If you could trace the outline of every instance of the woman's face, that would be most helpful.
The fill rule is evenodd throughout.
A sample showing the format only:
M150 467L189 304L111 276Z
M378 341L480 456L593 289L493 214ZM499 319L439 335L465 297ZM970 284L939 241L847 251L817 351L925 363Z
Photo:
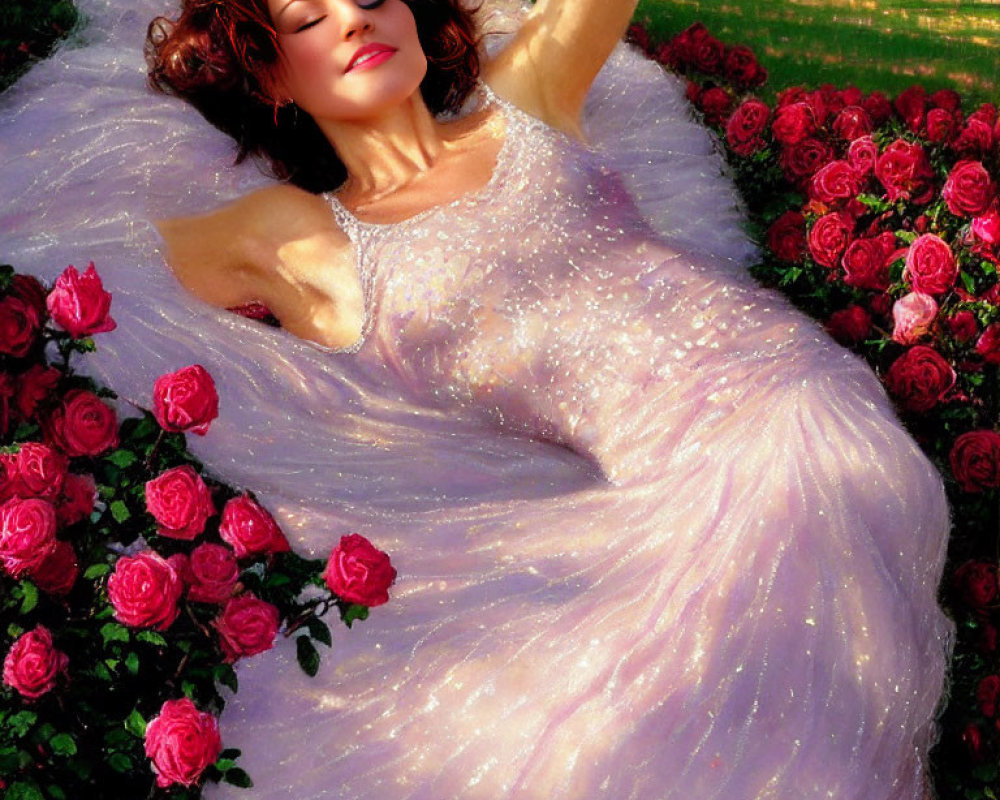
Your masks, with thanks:
M427 69L427 63L418 39L415 20L408 6L400 0L267 0L282 54L275 77L278 98L287 97L317 120L365 120L401 103L418 90Z

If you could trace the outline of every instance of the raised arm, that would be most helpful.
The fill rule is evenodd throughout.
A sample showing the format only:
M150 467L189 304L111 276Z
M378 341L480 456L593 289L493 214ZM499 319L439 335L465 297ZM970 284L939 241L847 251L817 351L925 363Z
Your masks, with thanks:
M582 138L578 120L586 95L594 79L614 47L623 35L637 5L637 0L539 0L508 46L486 67L485 76L488 83L502 96L552 125Z

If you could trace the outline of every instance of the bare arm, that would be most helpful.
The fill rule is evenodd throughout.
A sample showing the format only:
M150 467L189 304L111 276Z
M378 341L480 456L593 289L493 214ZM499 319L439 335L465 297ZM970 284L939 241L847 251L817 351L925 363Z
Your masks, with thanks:
M623 35L639 0L539 0L512 41L485 70L485 78L495 90L507 99L556 127L580 137L579 118L588 89L612 50Z
M225 308L252 302L263 302L291 333L333 348L352 345L360 334L363 312L353 249L344 234L337 227L323 199L284 184L260 190L209 214L160 220L156 223L167 245L167 260L174 274L187 289L209 304Z

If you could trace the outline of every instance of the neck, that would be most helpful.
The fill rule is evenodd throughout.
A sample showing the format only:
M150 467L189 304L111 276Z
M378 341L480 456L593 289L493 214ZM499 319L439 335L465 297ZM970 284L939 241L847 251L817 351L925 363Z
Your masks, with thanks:
M419 95L415 94L409 100L377 116L356 121L317 120L318 125L331 143L345 166L348 176L341 193L354 199L369 202L392 193L412 182L434 165L444 149L443 126L435 120Z

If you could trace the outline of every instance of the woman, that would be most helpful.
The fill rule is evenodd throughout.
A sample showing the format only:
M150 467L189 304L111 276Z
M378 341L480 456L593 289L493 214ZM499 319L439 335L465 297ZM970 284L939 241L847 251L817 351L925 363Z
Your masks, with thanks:
M114 385L130 384L136 363L198 353L224 389L222 422L203 452L217 469L256 488L303 547L323 551L347 527L361 530L392 554L401 574L393 601L364 628L339 635L324 671L313 681L298 674L287 646L242 666L240 693L223 719L226 744L242 748L260 797L429 798L921 798L950 631L935 601L948 522L939 480L902 430L871 372L771 294L752 287L717 259L691 254L655 235L606 161L580 142L579 111L589 83L627 20L628 11L605 3L539 3L506 49L484 66L480 104L456 120L436 120L420 102L417 24L402 0L364 5L338 0L269 4L281 55L250 89L272 112L288 100L313 117L347 168L347 182L325 200L285 186L267 188L218 211L160 222L172 266L194 292L220 307L264 301L292 334L347 353L331 354L182 303L159 272L115 270L124 313L102 366ZM137 223L139 246L151 246L151 231ZM165 189L154 181L147 214ZM217 331L243 331L235 343Z

